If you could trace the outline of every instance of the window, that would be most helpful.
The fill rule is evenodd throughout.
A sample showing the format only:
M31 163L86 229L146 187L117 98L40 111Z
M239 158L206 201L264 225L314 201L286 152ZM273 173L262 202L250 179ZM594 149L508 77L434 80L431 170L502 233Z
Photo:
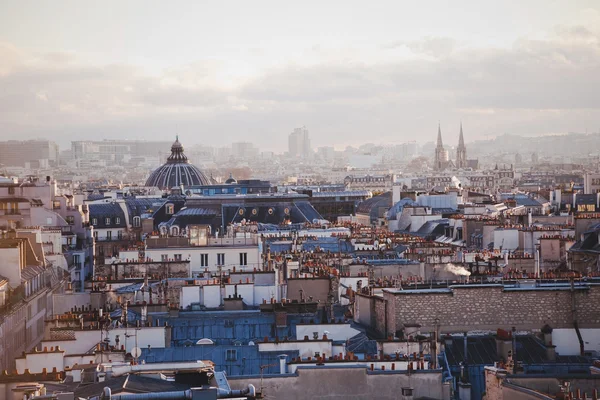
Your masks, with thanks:
M161 261L168 261L169 257L168 258L168 254L162 254L161 257Z
M217 256L217 265L222 266L225 264L225 254L223 253L218 253Z
M207 267L208 265L208 254L200 254L200 261L201 267Z
M118 231L117 234L118 240L122 240L123 238L123 231Z
M243 266L247 266L247 253L240 253L240 265Z
M94 231L93 234L93 236L95 240L98 240L98 231Z
M106 217L105 220L105 225L107 225L107 226L111 224L111 220L110 217Z
M106 238L107 240L111 240L112 238L112 231L107 231L106 234Z
M174 260L177 261L181 261L182 259L182 255L180 254L175 254L174 256Z
M97 218L92 218L92 224L93 226L97 226L98 223Z
M118 225L122 222L121 221L120 217L116 217L115 220L115 224Z
M179 234L179 228L176 226L172 226L171 229L171 235L174 236L178 236Z
M166 207L166 213L167 215L171 215L174 214L174 205L172 204L167 204Z
M13 195L15 194L15 187L9 187L8 190L8 194Z
M133 216L133 226L136 227L140 227L141 225L141 218L139 216L135 216L134 218Z
M74 225L75 219L74 221L74 216L66 216L65 221L66 219L66 222L70 225Z
M227 350L226 351L226 361L237 361L237 349L229 349Z

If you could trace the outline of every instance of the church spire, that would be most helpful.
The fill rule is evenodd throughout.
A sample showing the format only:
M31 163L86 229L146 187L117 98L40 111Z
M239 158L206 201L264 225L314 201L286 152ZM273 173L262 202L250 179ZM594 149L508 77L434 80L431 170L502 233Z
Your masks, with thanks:
M456 167L459 168L466 168L467 166L467 152L466 147L464 141L462 122L461 121L460 126L459 140L456 152Z
M460 126L459 142L458 144L459 148L464 148L465 146L464 141L463 130L462 123L461 121Z
M439 148L443 148L442 136L441 131L441 124L438 124L438 130L437 143L437 147Z

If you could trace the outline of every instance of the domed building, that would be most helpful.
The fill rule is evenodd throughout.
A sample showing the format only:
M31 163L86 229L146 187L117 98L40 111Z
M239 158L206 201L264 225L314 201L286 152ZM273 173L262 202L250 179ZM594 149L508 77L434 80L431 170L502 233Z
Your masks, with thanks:
M224 182L227 184L236 184L237 182L238 181L234 178L233 177L232 173L230 173L229 178Z
M167 162L152 172L146 182L145 186L157 187L163 190L167 190L175 187L186 186L211 185L211 180L202 172L196 167L190 163L184 153L184 149L177 137L171 148L171 155L167 158Z

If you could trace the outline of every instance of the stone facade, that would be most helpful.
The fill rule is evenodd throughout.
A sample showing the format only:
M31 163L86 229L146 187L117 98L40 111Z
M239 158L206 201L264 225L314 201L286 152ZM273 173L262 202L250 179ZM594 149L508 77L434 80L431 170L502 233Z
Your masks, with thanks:
M445 289L413 291L384 290L384 298L387 303L386 319L388 328L381 333L394 334L408 324L419 324L423 332L434 331L435 318L439 319L441 332L462 332L472 330L493 330L515 326L519 330L539 329L546 324L556 328L573 328L573 318L577 318L580 328L600 327L600 286L576 287L572 292L567 286L559 289L506 288L501 285L464 285ZM379 329L384 327L378 315L378 322L373 326ZM575 307L575 315L570 311Z

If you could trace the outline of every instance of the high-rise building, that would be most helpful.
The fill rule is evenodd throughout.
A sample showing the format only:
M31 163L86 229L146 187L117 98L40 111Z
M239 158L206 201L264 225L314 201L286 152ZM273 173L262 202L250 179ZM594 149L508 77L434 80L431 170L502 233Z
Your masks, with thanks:
M460 128L459 141L457 149L456 163L456 167L459 168L466 168L467 166L467 152L466 147L464 141L462 124L461 122Z
M125 140L104 140L100 141L71 141L72 156L74 159L89 158L95 158L110 161L115 161L118 163L130 157L161 157L165 156L164 149L169 147L171 143L166 141Z
M0 164L7 166L15 166L24 167L30 164L40 167L48 165L55 165L59 159L59 147L55 142L47 140L33 140L21 141L12 140L8 141L0 142Z
M309 134L307 128L304 126L299 128L295 128L288 138L288 152L291 157L302 158L308 158L312 154L312 150L310 142Z

